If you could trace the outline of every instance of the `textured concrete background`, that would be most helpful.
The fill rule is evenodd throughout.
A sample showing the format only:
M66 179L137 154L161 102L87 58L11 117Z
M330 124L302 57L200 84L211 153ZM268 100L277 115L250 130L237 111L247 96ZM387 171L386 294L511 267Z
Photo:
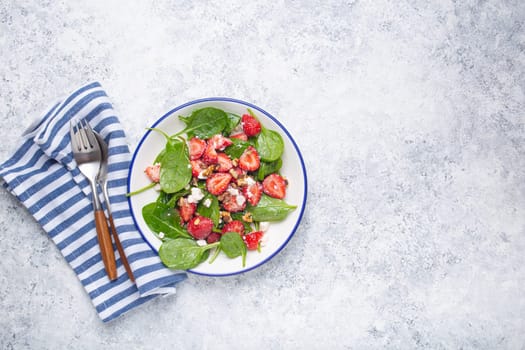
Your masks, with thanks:
M209 96L229 96L255 103L279 118L295 138L303 152L309 176L309 201L301 226L287 248L265 266L244 275L226 278L189 277L174 296L157 299L105 326L101 323L71 269L29 214L4 190L0 191L0 349L124 349L326 349L525 349L525 4L521 1L415 1L276 1L266 4L241 1L132 1L36 1L4 0L0 1L0 127L4 131L0 145L0 161L10 156L21 133L51 100L88 81L100 80L117 108L133 149L145 127L166 111L186 101Z

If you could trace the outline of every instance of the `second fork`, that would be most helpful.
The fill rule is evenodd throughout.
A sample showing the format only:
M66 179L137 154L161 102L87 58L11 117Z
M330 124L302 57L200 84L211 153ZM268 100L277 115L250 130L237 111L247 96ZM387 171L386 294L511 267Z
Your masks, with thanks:
M115 256L106 218L99 199L96 184L96 178L100 169L101 157L101 152L100 147L89 124L84 119L74 126L70 123L70 132L73 154L79 170L87 178L90 183L92 191L92 197L97 237L101 252L101 255L108 278L112 281L117 279L117 274Z

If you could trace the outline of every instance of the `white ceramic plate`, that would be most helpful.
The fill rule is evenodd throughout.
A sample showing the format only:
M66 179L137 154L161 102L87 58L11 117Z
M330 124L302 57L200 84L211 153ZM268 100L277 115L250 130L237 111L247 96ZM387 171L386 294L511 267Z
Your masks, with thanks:
M290 134L278 120L262 109L249 103L229 98L207 98L189 102L171 110L154 123L152 127L158 128L169 134L174 134L184 129L184 123L177 117L190 115L192 111L206 107L215 107L234 114L241 115L247 113L247 108L251 109L266 128L278 131L283 138L285 146L284 153L282 157L283 165L280 172L287 178L289 183L285 200L289 204L297 205L296 209L288 215L286 219L280 222L272 222L265 234L266 244L262 247L261 252L253 251L247 252L246 267L242 267L242 258L230 259L221 253L215 261L211 264L207 261L188 271L197 274L212 276L226 276L241 273L256 268L269 260L284 248L295 232L302 217L306 203L307 189L307 178L304 163L298 147ZM131 162L128 183L128 192L140 189L151 182L144 173L144 169L151 164L156 156L165 146L165 139L160 133L147 131L141 140L136 149ZM154 250L158 251L161 242L154 233L150 231L141 214L143 206L156 200L158 193L154 189L129 197L129 203L136 226L145 239Z

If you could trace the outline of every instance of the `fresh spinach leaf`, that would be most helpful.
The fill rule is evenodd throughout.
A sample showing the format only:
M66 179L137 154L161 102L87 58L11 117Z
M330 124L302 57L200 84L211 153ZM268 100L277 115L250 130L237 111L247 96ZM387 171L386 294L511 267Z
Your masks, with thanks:
M263 181L266 176L272 173L276 173L281 169L282 165L282 158L278 158L277 160L270 162L261 161L260 166L257 172L257 178L259 181Z
M226 135L232 134L231 133L238 125L241 119L242 118L238 115L232 113L226 112L227 116L227 123L225 128L222 132Z
M160 163L166 151L165 147L164 149L161 150L155 159L153 163L154 164Z
M234 232L227 232L221 236L220 243L221 250L230 258L235 258L239 256L243 256L243 268L245 265L245 258L247 253L247 249L245 244L242 238L238 233Z
M246 209L252 214L252 219L255 221L279 221L285 219L287 215L291 212L296 209L296 206L287 204L285 201L268 196L263 194L260 201L256 207L250 206Z
M191 115L186 117L181 115L178 116L180 117L178 117L181 121L185 123L186 126L188 126L192 118L193 114Z
M211 248L206 250L203 253L199 262L199 264L205 262L209 257ZM217 248L218 250L218 247Z
M161 232L164 233L165 237L172 239L180 237L184 237L191 238L191 235L180 225L180 217L177 211L172 207L170 207L161 202L153 202L146 205L142 209L142 214L145 222L152 231L158 234Z
M195 267L207 259L209 252L209 250L219 245L219 242L203 246L199 246L193 239L180 238L171 240L163 242L159 250L159 256L162 262L169 268L181 270L186 270Z
M224 151L231 159L236 159L240 158L240 157L248 146L250 146L249 142L233 138L230 140L233 142L232 145L228 146Z
M200 109L194 111L189 118L179 117L182 121L186 123L186 128L175 135L179 135L185 132L190 138L196 136L202 139L206 139L223 131L227 125L229 120L227 115L223 110L211 107L208 107Z
M161 190L156 200L157 203L160 203L165 205L169 205L170 200L171 200L174 195L175 194L167 193Z
M215 227L219 226L220 216L220 209L219 202L216 196L209 194L211 193L206 193L205 195L199 203L197 207L197 213L205 217L209 217L213 222ZM204 204L208 202L211 204L208 207Z
M281 157L283 153L284 149L284 142L280 134L276 131L263 128L257 137L255 142L255 146L258 151L260 157L262 161L270 162L274 161Z
M177 204L178 200L182 197L189 195L192 192L188 189L184 188L184 189L173 194L173 195L170 200L167 204L168 206L175 207Z
M178 138L170 138L167 142L164 154L160 160L161 165L160 172L160 185L162 190L167 193L174 193L183 189L190 181L192 177L192 171L189 156L189 152L185 141Z

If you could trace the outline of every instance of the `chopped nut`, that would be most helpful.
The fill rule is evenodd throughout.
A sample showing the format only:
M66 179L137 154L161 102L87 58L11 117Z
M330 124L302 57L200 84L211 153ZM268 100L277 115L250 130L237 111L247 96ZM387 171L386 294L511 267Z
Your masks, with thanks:
M216 168L216 166L215 165L211 165L201 173L201 175L206 177L212 174Z
M231 196L228 192L225 192L217 196L217 199L221 202L225 200L229 199L230 195Z
M234 179L238 179L239 175L237 171L234 169L230 169L229 172L231 174Z
M238 177L237 182L238 186L242 187L243 186L248 184L246 178L247 180L247 175L243 174Z
M234 167L238 166L238 159L236 158L234 159L232 159L232 164Z
M221 211L220 213L222 220L226 223L231 222L232 220L230 213L227 211Z
M253 222L252 214L250 212L246 212L242 217L242 219L246 222Z

